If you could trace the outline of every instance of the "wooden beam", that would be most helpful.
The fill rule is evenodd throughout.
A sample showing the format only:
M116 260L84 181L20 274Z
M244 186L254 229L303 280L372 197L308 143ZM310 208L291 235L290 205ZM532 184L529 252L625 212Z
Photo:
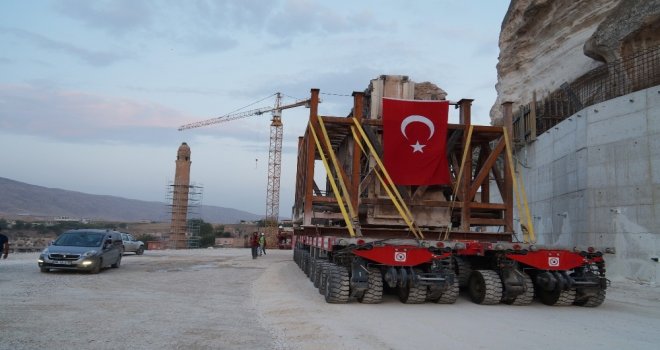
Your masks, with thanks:
M351 179L350 194L353 207L357 211L358 209L360 193L359 188L360 184L361 164L360 160L361 160L362 153L358 143L356 140L352 140L353 144L352 151ZM353 92L353 117L359 122L361 122L363 117L363 110L364 92Z
M463 178L461 179L459 193L461 193L461 200L464 202L468 202L472 200L472 197L469 197L469 188L472 177L472 144L467 148L468 140L468 136L465 131L463 134L463 152L465 152L465 163L463 164L462 175ZM459 101L460 111L459 117L460 123L467 127L471 124L471 106L472 100L468 99L463 99ZM470 207L465 205L461 209L461 222L460 231L470 231Z
M503 187L500 193L503 199L503 202L507 204L507 207L505 211L505 231L513 232L513 204L514 200L513 195L513 182L512 177L509 171L509 163L507 157L505 157L504 164L504 168L502 172L503 182ZM508 133L509 140L513 140L512 135L512 102L506 102L502 104L503 108L503 121Z
M468 198L474 198L478 189L486 178L490 172L490 170L495 164L497 159L504 149L505 143L504 139L502 138L495 147L490 153L484 164L475 178L469 190Z
M304 218L303 225L310 225L313 216L312 213L312 201L314 181L314 168L316 148L314 142L311 140L312 136L310 131L306 133L307 144L306 155L305 184L304 209ZM320 89L311 89L310 108L310 121L315 120L318 114L319 93Z

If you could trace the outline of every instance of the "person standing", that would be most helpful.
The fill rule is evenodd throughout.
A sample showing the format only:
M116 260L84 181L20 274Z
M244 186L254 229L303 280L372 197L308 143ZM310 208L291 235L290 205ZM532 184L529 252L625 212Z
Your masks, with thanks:
M257 258L257 253L259 245L259 239L258 234L255 230L250 238L250 244L252 252L252 256L254 260L255 259Z
M3 259L7 259L9 250L9 242L8 237L3 234L0 232L0 243L0 247L2 247L2 257ZM0 231L3 230L0 227Z
M259 238L260 256L263 252L263 255L267 255L266 254L265 250L266 244L265 234L262 232Z

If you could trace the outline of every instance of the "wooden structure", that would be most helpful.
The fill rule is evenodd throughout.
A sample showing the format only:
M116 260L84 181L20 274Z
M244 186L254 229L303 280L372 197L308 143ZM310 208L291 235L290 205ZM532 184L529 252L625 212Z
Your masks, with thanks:
M318 110L320 90L312 88L310 102L310 120L304 136L299 138L295 201L293 211L293 220L296 234L377 237L400 237L410 233L411 229L396 212L393 200L384 193L376 164L382 156L382 121L379 114L369 110L369 101L380 100L381 96L369 96L362 92L353 92L353 111L346 117L320 116ZM507 127L471 125L471 100L463 99L451 104L460 111L459 123L448 125L446 149L453 186L396 186L406 207L419 230L427 239L478 239L484 241L511 241L513 237L514 178L510 167L505 134ZM314 180L316 160L325 160L326 168L326 183L321 187ZM505 106L506 119L511 126L511 104ZM365 151L364 143L370 143L375 153ZM360 138L358 125L364 130L365 138ZM355 233L348 232L350 226L355 227Z

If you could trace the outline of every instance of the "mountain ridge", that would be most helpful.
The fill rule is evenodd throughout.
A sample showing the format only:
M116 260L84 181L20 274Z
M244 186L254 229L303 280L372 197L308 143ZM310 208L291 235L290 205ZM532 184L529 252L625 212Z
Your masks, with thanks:
M0 215L27 215L39 217L67 217L120 222L137 222L145 220L160 222L171 220L168 210L168 204L164 202L146 201L107 195L98 195L56 188L50 188L26 183L6 178L0 177ZM244 220L248 221L259 220L263 216L235 209L215 206L201 205L200 216L205 222L217 224L231 224Z

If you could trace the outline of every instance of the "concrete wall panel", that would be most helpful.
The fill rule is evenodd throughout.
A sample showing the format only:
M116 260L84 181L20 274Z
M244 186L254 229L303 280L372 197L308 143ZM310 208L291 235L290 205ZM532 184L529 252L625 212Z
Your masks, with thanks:
M643 136L647 134L647 126L646 115L642 113L630 114L616 118L611 118L588 124L587 137L587 141L588 145L605 144Z
M539 244L562 246L595 246L599 248L615 247L617 255L606 255L609 278L629 278L652 282L660 281L657 263L651 258L660 256L660 87L654 87L589 107L577 113L543 135L524 150L525 160L532 169L522 168L527 183L529 200Z
M623 96L592 106L586 108L587 112L588 121L590 124L613 118L618 118L621 116L640 112L647 109L647 90L642 90L637 92Z

